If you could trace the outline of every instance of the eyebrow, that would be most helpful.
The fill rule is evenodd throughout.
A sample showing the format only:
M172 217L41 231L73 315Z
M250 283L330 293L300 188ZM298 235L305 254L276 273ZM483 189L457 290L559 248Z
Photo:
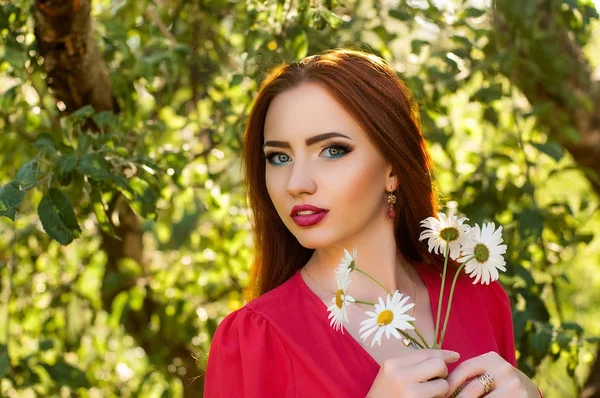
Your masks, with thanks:
M307 146L310 146L327 139L335 137L341 137L346 138L351 140L351 138L343 134L336 132L330 132L326 133L307 138L305 141ZM277 147L282 148L291 148L289 143L286 141L268 141L264 143L263 148L269 146Z

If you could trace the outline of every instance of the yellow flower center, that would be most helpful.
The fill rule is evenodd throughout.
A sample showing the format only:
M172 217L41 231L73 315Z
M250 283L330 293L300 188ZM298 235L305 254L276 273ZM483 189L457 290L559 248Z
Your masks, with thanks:
M457 228L453 227L448 227L443 229L442 229L439 234L442 239L448 242L451 242L457 240L459 236L459 232Z
M337 304L338 308L342 308L342 306L343 302L342 297L344 293L342 289L339 289L336 294L336 306Z
M481 263L484 263L488 261L490 252L486 245L482 244L483 243L477 243L474 249L474 255L476 260Z
M388 309L384 310L384 311L380 312L377 318L377 321L379 326L384 326L389 324L393 321L394 315L392 311Z

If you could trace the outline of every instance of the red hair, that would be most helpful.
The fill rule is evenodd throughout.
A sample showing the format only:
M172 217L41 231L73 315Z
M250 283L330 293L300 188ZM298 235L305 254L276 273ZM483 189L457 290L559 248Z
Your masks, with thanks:
M418 241L421 230L420 221L435 214L438 207L438 199L434 191L431 172L433 165L420 126L418 107L404 83L382 59L372 54L352 49L333 49L320 54L307 57L295 63L276 67L263 82L249 117L245 131L242 161L245 173L246 189L254 235L254 261L246 299L251 300L275 288L293 276L310 258L315 250L303 247L291 233L280 218L266 189L265 172L265 161L263 157L264 125L268 108L272 100L278 95L305 82L317 83L328 91L360 125L383 156L391 165L398 179L395 225L394 229L397 248L406 259L413 262L434 264L441 268L443 257L428 253L426 242Z

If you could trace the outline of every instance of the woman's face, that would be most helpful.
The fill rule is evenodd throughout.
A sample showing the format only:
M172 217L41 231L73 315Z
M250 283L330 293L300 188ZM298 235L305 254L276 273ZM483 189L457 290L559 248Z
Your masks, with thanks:
M264 128L264 146L263 151L267 158L265 175L268 193L279 215L286 226L305 248L315 248L352 244L360 241L360 233L368 233L386 222L387 196L385 189L396 188L396 177L389 177L391 169L369 139L367 135L346 110L323 88L315 83L305 83L284 92L273 99L267 113ZM290 214L294 205L310 205L326 210L324 218L318 216L296 217L296 222ZM319 140L320 135L333 133L340 135ZM309 225L315 218L322 218L318 223Z

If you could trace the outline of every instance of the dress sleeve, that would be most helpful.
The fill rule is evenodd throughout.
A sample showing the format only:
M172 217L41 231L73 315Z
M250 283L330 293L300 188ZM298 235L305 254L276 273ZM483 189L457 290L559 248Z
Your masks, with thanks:
M295 389L291 361L286 348L283 344L279 335L270 323L261 315L249 308L243 307L225 317L217 328L212 340L205 373L204 397L209 398L222 397L233 398L242 397L246 398L271 397L293 397Z
M493 301L498 303L495 313L493 316L494 328L496 331L496 339L500 350L499 354L508 362L517 368L517 363L515 351L514 330L512 315L512 309L509 297L500 283L497 280L488 286L491 292ZM538 389L540 397L544 398L542 392Z
M491 296L491 302L495 304L493 307L494 311L492 318L493 325L496 332L495 336L499 349L499 354L508 362L516 367L517 363L515 349L514 332L514 328L512 316L512 307L508 296L502 285L497 280L488 286L482 286L488 291Z

